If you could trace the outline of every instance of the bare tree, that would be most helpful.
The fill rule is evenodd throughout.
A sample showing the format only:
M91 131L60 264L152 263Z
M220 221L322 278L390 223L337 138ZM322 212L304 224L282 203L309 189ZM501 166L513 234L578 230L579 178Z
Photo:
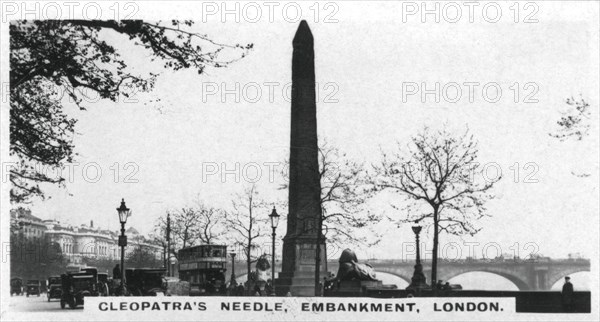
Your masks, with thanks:
M485 169L477 161L479 151L477 142L467 129L463 135L455 136L446 129L433 131L426 127L420 133L412 137L410 144L404 149L398 142L398 150L391 155L383 152L381 164L374 165L375 173L371 180L376 191L389 190L397 192L406 197L406 203L402 210L408 214L398 222L406 223L412 222L417 223L430 219L433 230L433 251L431 281L435 282L437 278L437 257L440 231L456 235L475 234L482 229L475 227L474 222L487 215L485 202L495 197L488 192L501 177L489 179L484 176L481 180L476 180L475 175Z
M185 207L171 214L171 231L173 240L178 241L182 248L193 246L200 243L200 225L199 227L200 217L199 213L190 207Z
M169 211L171 226L171 248L169 251L176 259L178 249L194 246L200 244L211 244L217 242L219 238L223 236L225 231L225 216L222 210L205 205L198 196L193 206L189 207L184 207L177 211ZM156 225L153 236L154 240L166 249L168 243L166 239L167 229L167 222L166 217L160 217Z
M189 233L195 229L192 226L194 222L189 218L191 214L190 212L167 211L167 216L162 217L158 218L153 232L151 236L156 243L162 246L166 253L168 253L177 259L177 250L186 247L194 245L194 239L197 239L197 235ZM170 231L171 237L170 247L168 246L169 242L167 242L167 217L169 215L171 219ZM184 218L184 222L179 222L174 226L174 222ZM166 256L165 260L167 261L170 256Z
M359 231L370 228L370 225L378 221L378 216L371 213L364 207L367 198L366 183L366 175L363 164L351 160L337 148L330 145L324 140L319 149L319 170L321 185L321 191L322 225L324 233L328 240L341 245L349 243L371 246L379 242L381 238L374 230L370 229L369 240L364 234L360 236Z
M581 97L577 100L574 97L566 98L567 109L561 112L562 116L557 122L558 128L553 133L549 133L550 136L564 142L572 139L576 141L581 141L589 135L591 117L590 104ZM589 170L577 171L572 170L570 173L577 177L584 178L591 176Z
M227 227L231 233L231 237L237 245L241 247L246 257L247 271L248 276L250 276L252 263L256 262L259 257L253 256L252 251L258 247L257 240L262 237L267 236L269 230L264 227L266 222L268 210L268 204L259 198L259 194L254 183L241 194L237 194L235 199L232 203L233 211L229 212L226 219Z
M565 101L569 108L561 114L563 115L557 123L559 127L555 133L549 133L549 135L562 141L564 141L570 138L574 138L577 140L582 140L588 133L590 126L589 122L590 120L590 116L589 103L585 101L581 96L579 100L577 100L572 96Z
M225 214L224 210L208 206L198 196L196 199L194 209L196 211L198 218L198 227L199 233L198 237L203 244L211 244L216 243L223 235L224 237L226 227Z
M377 244L381 238L375 230L371 230L368 238L356 233L360 230L370 229L370 225L378 220L378 216L371 214L365 207L369 190L367 188L368 181L364 168L364 164L353 161L336 147L323 140L319 147L319 173L321 186L320 203L322 211L321 226L327 240L338 245L353 244L360 244L370 246ZM282 175L284 182L280 189L288 189L289 185L288 173L283 170ZM289 165L289 160L285 163Z

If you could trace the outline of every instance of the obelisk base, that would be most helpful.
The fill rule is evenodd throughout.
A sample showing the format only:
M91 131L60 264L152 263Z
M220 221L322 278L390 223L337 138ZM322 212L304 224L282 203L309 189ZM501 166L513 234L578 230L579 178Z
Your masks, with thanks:
M286 296L289 292L293 296L315 296L315 278L316 256L316 240L303 238L292 241L288 241L288 247L293 247L294 254L296 255L293 262L287 270L284 263L284 271L280 272L275 282L275 288L277 296ZM327 262L326 245L324 241L321 241L320 250L320 270L319 279L321 284L327 275Z

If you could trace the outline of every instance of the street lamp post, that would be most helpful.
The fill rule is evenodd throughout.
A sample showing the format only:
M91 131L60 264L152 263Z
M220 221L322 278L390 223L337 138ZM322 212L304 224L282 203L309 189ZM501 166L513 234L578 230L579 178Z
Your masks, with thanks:
M280 215L277 214L275 207L273 207L273 209L270 215L269 216L271 220L272 234L272 263L271 267L272 271L272 277L271 279L273 294L275 294L275 246L276 230L279 221Z
M421 226L413 226L412 229L415 234L416 242L416 265L421 265L420 256L420 242L419 235L422 228Z
M230 285L235 286L237 286L237 283L235 279L235 263L234 261L236 254L235 252L231 252L230 254L232 262L232 269Z
M118 244L121 248L121 281L120 283L121 295L124 295L124 290L125 268L124 266L125 248L127 245L127 237L125 234L125 224L129 215L131 214L130 209L126 207L124 199L122 199L120 207L116 209L118 211L119 219L121 226L121 234L119 237Z
M170 219L170 215L168 212L167 217L166 231L167 251L166 260L167 276L171 277L171 243L170 245L171 237L170 239L171 231Z
M416 263L414 267L414 271L412 279L410 285L406 288L409 290L414 290L418 295L421 290L429 288L429 287L426 283L426 278L423 272L423 269L420 258L420 248L419 235L421 231L422 227L420 226L413 226L412 229L415 234L416 242Z

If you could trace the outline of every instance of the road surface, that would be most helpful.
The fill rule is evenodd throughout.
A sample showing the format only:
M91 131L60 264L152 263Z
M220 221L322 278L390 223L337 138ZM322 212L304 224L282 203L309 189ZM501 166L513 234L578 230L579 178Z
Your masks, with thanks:
M60 300L56 299L52 299L49 303L45 293L38 296L40 297L34 296L26 297L25 295L17 296L11 296L9 299L9 311L14 312L50 312L65 311L63 312L75 311L83 309L83 306L79 306L77 309L73 310L68 308L68 305L63 311L60 307Z

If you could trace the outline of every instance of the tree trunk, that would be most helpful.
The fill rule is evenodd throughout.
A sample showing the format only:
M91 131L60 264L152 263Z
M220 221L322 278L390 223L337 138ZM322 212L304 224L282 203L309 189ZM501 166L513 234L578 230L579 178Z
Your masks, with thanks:
M247 280L250 281L251 265L251 239L249 239L249 243L248 243L246 252L247 260Z
M438 210L437 206L434 210L433 218L434 226L433 251L432 249L432 261L431 282L431 286L436 294L437 271L438 247L438 237L439 233L438 226Z

